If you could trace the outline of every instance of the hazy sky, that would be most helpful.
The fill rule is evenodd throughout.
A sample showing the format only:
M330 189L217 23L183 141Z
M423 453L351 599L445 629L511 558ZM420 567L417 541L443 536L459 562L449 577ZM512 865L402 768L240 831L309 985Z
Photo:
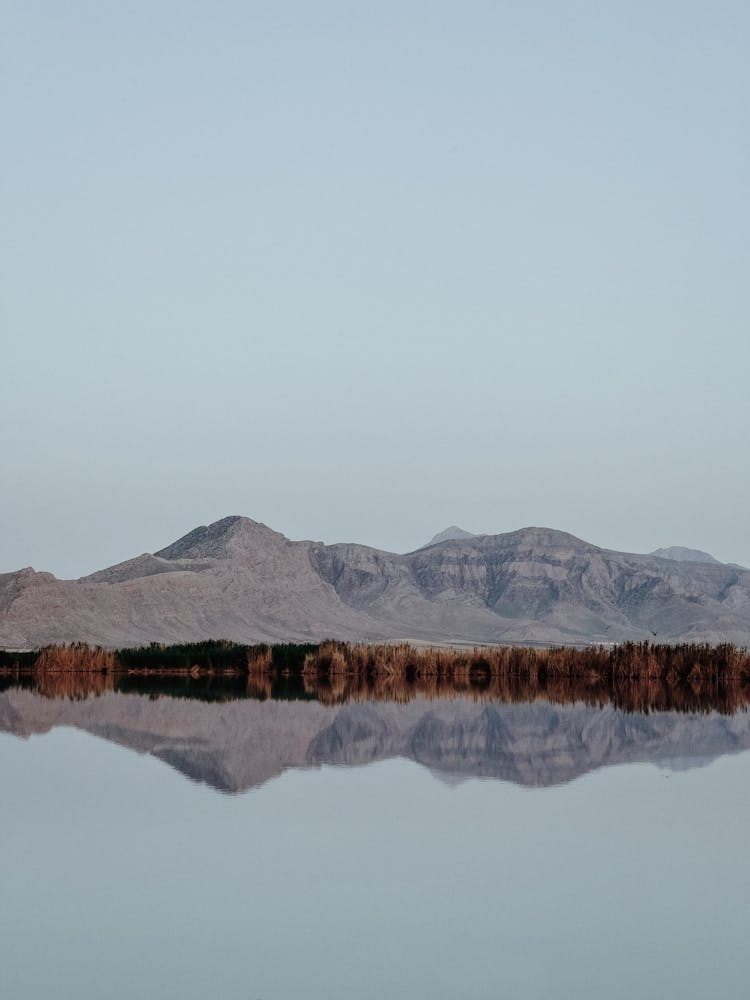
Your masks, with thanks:
M0 243L0 572L27 565L72 576L165 544L199 524L233 513L245 513L295 538L357 541L401 551L416 547L449 523L492 533L532 524L564 528L600 545L637 551L681 543L750 565L750 4L742 2L403 2L395 3L107 2L0 0L2 239Z

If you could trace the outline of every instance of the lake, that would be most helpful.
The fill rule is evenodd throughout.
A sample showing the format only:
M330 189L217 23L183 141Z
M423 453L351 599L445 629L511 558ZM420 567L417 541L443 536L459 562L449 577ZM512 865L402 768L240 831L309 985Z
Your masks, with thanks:
M611 705L539 701L506 703L463 696L332 703L314 697L248 698L202 689L190 697L110 690L64 698L13 684L0 693L0 774L2 797L0 995L11 1000L52 997L262 1000L364 998L697 998L745 995L750 969L745 933L750 923L750 868L745 857L750 813L750 717L747 712L624 711Z

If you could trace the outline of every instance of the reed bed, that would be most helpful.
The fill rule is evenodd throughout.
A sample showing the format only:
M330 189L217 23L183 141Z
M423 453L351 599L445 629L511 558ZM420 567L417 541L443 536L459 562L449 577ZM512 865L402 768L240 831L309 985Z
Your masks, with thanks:
M423 676L432 675L439 676L464 671L483 671L495 674L533 674L541 670L561 676L577 676L597 674L662 677L666 673L681 677L693 674L697 681L707 675L750 674L750 653L728 644L713 646L700 644L660 645L647 643L624 643L613 647L594 646L581 649L569 647L542 648L518 646L496 647L478 647L471 650L456 650L445 648L416 648L408 644L388 645L349 644L328 641L307 654L303 664L303 674L322 670L329 674L344 673L408 674L415 670Z
M117 657L114 651L97 646L91 647L85 644L77 644L48 646L40 650L34 664L34 670L39 674L84 672L90 673L114 671L117 665Z
M469 650L416 648L408 644L352 644L330 641L315 645L292 644L243 646L222 641L168 647L152 646L117 652L81 644L45 647L30 662L0 663L3 673L31 670L37 691L52 697L84 697L114 690L158 692L180 691L196 697L213 696L265 698L314 698L328 704L342 704L350 700L408 701L414 698L444 698L462 696L497 702L523 702L542 700L558 703L578 702L602 706L608 704L629 711L718 711L730 713L750 705L750 652L728 645L625 643L614 647L567 648L494 647Z
M676 646L627 643L616 647L566 648L495 647L461 651L446 649L416 649L407 644L371 646L324 642L316 652L306 655L302 676L317 699L334 704L354 699L407 701L417 696L431 698L463 695L504 702L524 702L541 699L559 703L579 701L595 705L611 704L629 711L669 710L733 712L750 704L750 653L729 645L717 646L686 644Z

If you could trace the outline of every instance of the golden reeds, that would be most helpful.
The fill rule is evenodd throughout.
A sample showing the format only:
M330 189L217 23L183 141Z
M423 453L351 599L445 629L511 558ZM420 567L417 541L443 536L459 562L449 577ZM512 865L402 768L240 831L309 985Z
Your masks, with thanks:
M117 664L116 653L98 646L90 647L81 643L66 645L54 645L43 648L39 653L34 665L34 670L40 674L55 672L102 672L114 670Z
M409 701L415 697L438 698L461 696L503 702L549 701L559 703L578 701L593 705L611 704L629 711L670 710L731 712L750 704L750 653L732 646L624 644L611 647L567 648L496 647L459 650L444 648L416 648L406 644L348 644L329 640L316 647L270 646L234 647L230 644L214 644L204 666L184 656L169 657L178 647L155 647L138 652L136 668L119 661L133 655L80 644L47 647L39 652L32 669L36 689L50 696L82 697L115 688L127 677L127 690L137 690L138 678L155 679L172 677L215 678L218 687L234 678L246 677L245 696L264 700L295 685L301 694L333 705L352 700ZM217 649L237 666L218 666Z
M594 705L611 704L631 711L716 709L731 712L750 703L750 655L731 646L653 646L647 643L585 649L512 647L477 648L469 651L429 648L420 650L406 644L366 646L329 642L304 658L303 677L307 691L329 704L354 700L408 701L417 696L433 698L461 695L504 702L521 702L541 699L562 703L579 700Z

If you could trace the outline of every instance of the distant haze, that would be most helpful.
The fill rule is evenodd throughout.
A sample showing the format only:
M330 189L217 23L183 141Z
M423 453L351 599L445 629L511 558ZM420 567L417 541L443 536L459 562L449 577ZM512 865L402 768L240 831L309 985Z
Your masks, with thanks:
M642 552L682 545L749 566L750 288L750 129L750 6L745 3L431 3L351 5L338 2L94 4L6 1L0 38L5 153L0 168L4 194L0 270L0 573L29 565L74 578L238 511L297 539L353 540L393 551L414 551L445 524L493 534L531 525L559 528L611 549Z

